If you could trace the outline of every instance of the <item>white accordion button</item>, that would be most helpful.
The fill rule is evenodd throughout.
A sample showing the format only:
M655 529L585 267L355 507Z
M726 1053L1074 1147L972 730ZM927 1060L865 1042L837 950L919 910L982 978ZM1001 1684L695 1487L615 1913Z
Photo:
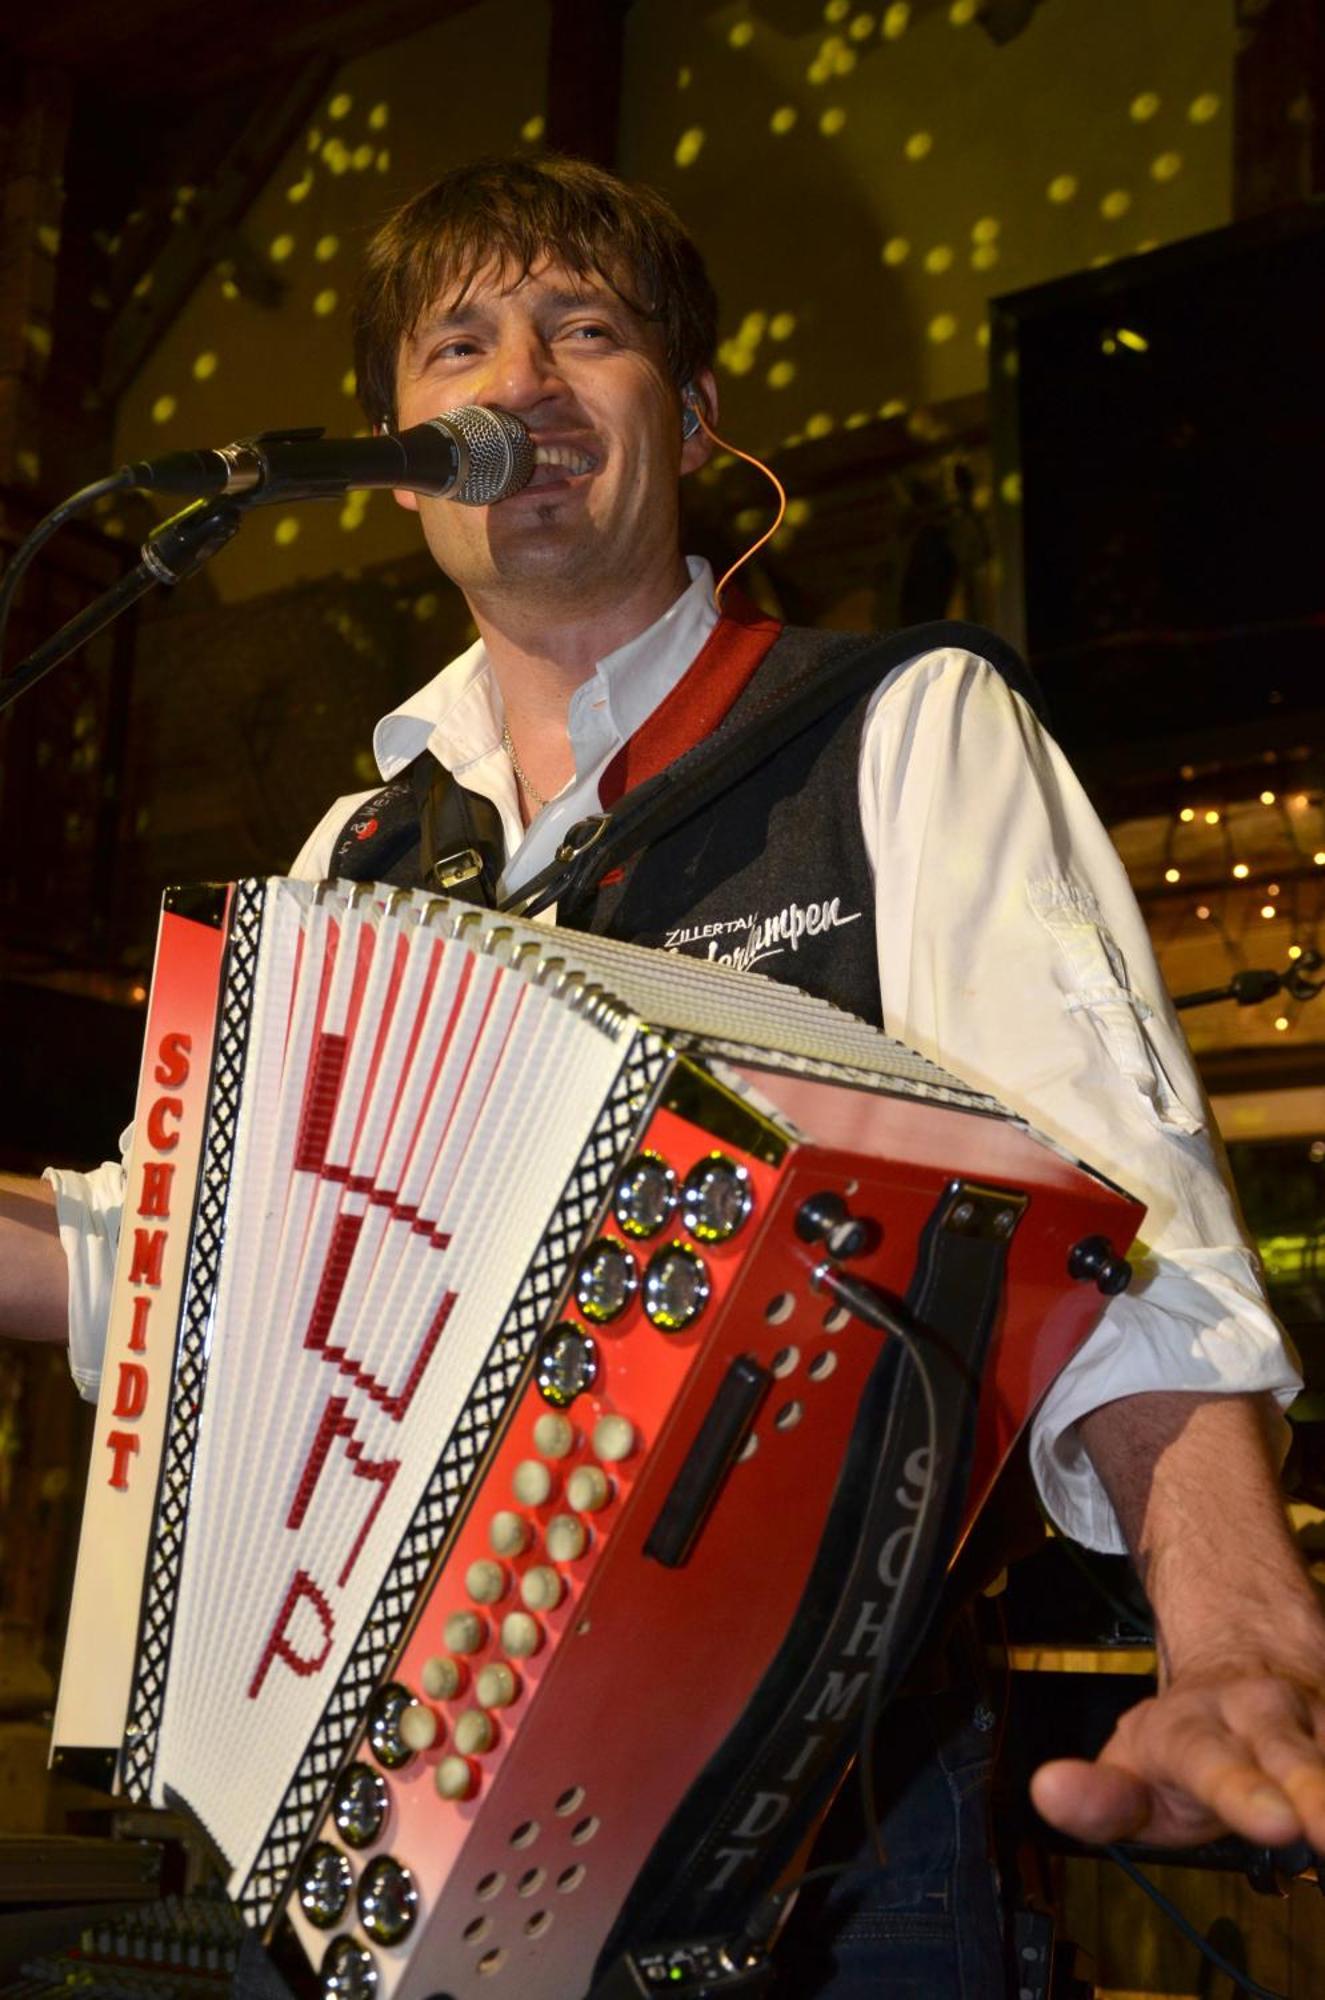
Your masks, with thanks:
M503 1650L512 1658L524 1658L536 1653L542 1641L542 1634L536 1620L526 1612L511 1612L502 1622L500 1638Z
M533 1430L533 1441L536 1450L548 1459L561 1459L568 1455L574 1446L575 1436L573 1425L564 1415L547 1411L536 1420Z
M598 1465L581 1467L572 1472L567 1482L566 1497L569 1505L579 1513L593 1513L606 1506L611 1497L610 1481Z
M463 1679L463 1671L454 1659L436 1655L425 1660L420 1671L420 1683L425 1694L432 1700L450 1700L458 1693Z
M495 1662L484 1667L478 1675L475 1684L475 1693L478 1701L486 1709L500 1708L510 1705L515 1699L519 1690L517 1678L511 1667L504 1662Z
M485 1621L474 1612L460 1611L451 1614L446 1618L444 1629L444 1642L449 1652L462 1655L475 1653L482 1647L486 1634Z
M432 1709L422 1703L412 1703L402 1714L399 1725L399 1733L404 1743L413 1751L425 1751L431 1748L437 1740L439 1726L437 1717Z
M565 1588L563 1581L556 1570L546 1565L535 1565L525 1572L521 1580L520 1589L522 1600L529 1611L546 1612L556 1607L564 1596Z
M489 1543L498 1556L513 1556L522 1552L530 1541L530 1529L523 1516L512 1510L501 1510L493 1516L489 1529Z
M499 1563L486 1559L480 1559L470 1564L466 1574L466 1587L469 1595L476 1603L487 1605L497 1602L505 1593L507 1586L506 1572Z
M618 1415L608 1415L599 1419L593 1429L592 1442L595 1455L602 1463L613 1463L626 1459L635 1448L636 1438L633 1425L625 1418Z
M516 1499L526 1506L540 1506L548 1500L552 1491L552 1476L547 1466L539 1460L524 1460L517 1466L512 1478L512 1487Z
M464 1712L457 1720L454 1730L455 1749L466 1756L477 1755L490 1749L495 1737L495 1728L490 1716L481 1709L471 1709Z
M472 1795L476 1785L475 1776L467 1760L460 1756L447 1756L440 1760L435 1773L435 1787L441 1797L452 1800L462 1800Z
M556 1515L549 1523L546 1532L547 1553L554 1562L571 1562L583 1555L588 1543L588 1534L582 1522L573 1514Z

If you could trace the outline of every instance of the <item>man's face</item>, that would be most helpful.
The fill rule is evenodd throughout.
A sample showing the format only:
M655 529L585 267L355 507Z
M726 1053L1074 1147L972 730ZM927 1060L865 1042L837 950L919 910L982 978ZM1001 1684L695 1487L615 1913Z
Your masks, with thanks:
M427 311L401 349L397 367L398 421L402 429L469 403L499 407L519 416L533 434L540 461L527 488L492 507L478 508L406 494L396 495L403 505L417 509L433 558L473 602L518 594L521 603L576 606L586 612L624 597L678 566L678 477L709 456L704 434L683 444L678 390L668 374L661 330L638 316L602 279L568 272L547 259L518 282L498 263L480 272L460 306L446 295ZM711 377L703 376L700 391L712 397Z

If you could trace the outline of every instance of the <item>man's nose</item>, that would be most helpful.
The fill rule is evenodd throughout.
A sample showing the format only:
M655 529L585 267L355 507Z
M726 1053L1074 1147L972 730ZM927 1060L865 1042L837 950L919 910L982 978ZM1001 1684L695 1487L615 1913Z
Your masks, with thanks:
M517 412L531 409L564 393L565 385L551 345L532 329L522 329L503 338L493 355L484 388L484 398L501 407Z

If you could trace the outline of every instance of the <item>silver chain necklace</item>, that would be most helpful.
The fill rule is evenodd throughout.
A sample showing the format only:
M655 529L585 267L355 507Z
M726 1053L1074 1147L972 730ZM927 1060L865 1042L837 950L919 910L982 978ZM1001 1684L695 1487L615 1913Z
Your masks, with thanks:
M548 801L533 784L520 761L508 725L503 723L501 737L502 744L509 758L514 774L527 795L536 812L546 808Z

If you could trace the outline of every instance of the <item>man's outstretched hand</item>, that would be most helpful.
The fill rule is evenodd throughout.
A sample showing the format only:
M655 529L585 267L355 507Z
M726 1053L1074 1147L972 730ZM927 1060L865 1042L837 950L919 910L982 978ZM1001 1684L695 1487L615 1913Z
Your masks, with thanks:
M1040 1815L1061 1831L1088 1844L1130 1839L1163 1846L1195 1846L1232 1831L1256 1845L1279 1847L1304 1839L1318 1852L1325 1852L1325 1629L1318 1663L1273 1666L1254 1659L1214 1663L1177 1674L1169 1685L1125 1714L1096 1760L1058 1759L1041 1767L1032 1780L1031 1797Z
M1185 1395L1159 1392L1108 1404L1081 1421L1082 1439L1111 1496L1155 1613L1160 1691L1125 1714L1097 1759L1051 1761L1036 1773L1030 1790L1036 1808L1055 1828L1090 1844L1133 1839L1156 1845L1193 1846L1232 1832L1257 1845L1280 1846L1303 1840L1325 1854L1325 1613L1289 1534L1270 1441L1277 1421L1268 1401L1246 1396Z

